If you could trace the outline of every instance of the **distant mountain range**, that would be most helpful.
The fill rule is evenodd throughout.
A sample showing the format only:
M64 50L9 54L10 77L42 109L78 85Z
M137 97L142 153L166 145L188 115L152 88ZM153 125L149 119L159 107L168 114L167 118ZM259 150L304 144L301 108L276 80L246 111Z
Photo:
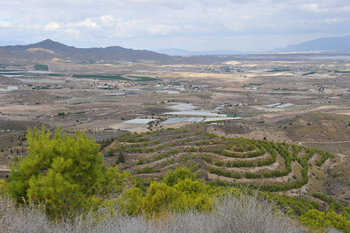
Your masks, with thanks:
M321 38L297 44L289 45L285 47L275 49L270 52L300 52L321 51L330 51L349 52L350 50L350 36L345 36L343 37L329 37Z
M155 51L164 54L166 54L172 56L188 56L207 55L221 55L240 54L247 54L252 52L237 51L235 50L222 50L204 51L191 51L180 49L173 48L169 49L157 50Z
M78 48L71 46L64 45L64 44L48 39L38 43L27 45L5 46L0 47L0 56L1 60L8 59L43 60L60 60L74 62L94 62L98 61L115 62L125 61L129 62L136 61L151 61L159 63L172 63L175 59L172 57L167 55L145 50L136 50L123 48L119 46L114 46L103 48Z
M228 50L202 51L196 51L196 52L178 49L173 49L159 50L156 52L144 50L136 50L123 48L119 46L114 46L103 48L78 48L53 41L48 39L38 43L26 45L4 46L0 46L0 64L4 64L16 62L29 62L48 61L52 60L55 61L85 63L106 62L149 62L159 64L210 64L219 63L230 60L265 59L271 59L270 53L274 53L287 52L285 53L318 51L325 52L350 52L350 35L343 37L334 37L322 38L280 48L264 53L252 53L240 51Z
M350 36L346 36L342 37L331 37L321 38L296 44L285 46L287 47L277 48L264 53L288 52L299 52L322 51L329 51L346 52L350 52ZM173 48L169 49L157 50L157 52L173 56L182 56L205 55L220 55L241 54L251 54L256 52L241 51L231 50L225 50L203 51L191 51Z

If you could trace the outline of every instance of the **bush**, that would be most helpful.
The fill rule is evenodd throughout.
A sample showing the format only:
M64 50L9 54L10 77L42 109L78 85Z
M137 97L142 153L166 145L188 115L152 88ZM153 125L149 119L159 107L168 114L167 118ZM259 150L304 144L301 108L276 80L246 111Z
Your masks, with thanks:
M156 173L161 171L160 169L156 169L153 167L152 167L147 166L142 169L138 169L137 172L137 173L141 174L139 173Z
M38 129L31 130L29 129L27 134L28 148L28 155L14 164L11 168L11 174L8 180L9 188L9 194L15 199L18 204L23 203L23 197L28 201L29 199L35 203L41 203L47 200L46 209L46 213L51 216L64 216L79 209L89 209L101 203L104 195L108 195L121 192L125 185L124 179L129 177L129 173L119 174L118 167L111 167L107 170L104 165L102 156L99 152L99 146L93 139L89 140L83 132L76 131L74 136L66 134L62 134L60 126L55 131L54 136L50 138L50 132L47 133L43 125L41 133Z
M223 162L219 160L220 161L216 161L215 164L217 166L222 166L223 164Z
M255 173L247 172L245 175L246 178L262 178L263 177L261 173Z
M209 172L211 173L215 173L215 174L227 177L240 179L241 178L241 174L239 173L234 173L229 171L225 171L219 168L210 167Z
M140 159L137 163L137 165L140 165L144 163L143 159Z
M202 159L208 162L209 163L213 162L212 161L211 157L202 155L201 158Z

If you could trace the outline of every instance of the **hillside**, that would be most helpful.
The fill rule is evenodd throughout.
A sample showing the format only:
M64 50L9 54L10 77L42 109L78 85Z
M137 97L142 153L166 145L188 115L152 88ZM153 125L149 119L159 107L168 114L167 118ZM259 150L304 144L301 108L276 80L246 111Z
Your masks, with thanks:
M285 47L279 48L272 50L272 52L298 52L319 51L350 51L350 36L345 36L343 37L326 37L304 42L297 44L289 45Z
M322 176L322 171L335 160L333 155L323 151L285 143L277 143L239 138L227 138L207 133L205 127L198 124L179 129L170 129L143 133L123 134L105 149L103 158L95 141L89 140L83 132L77 132L73 135L62 134L59 127L55 132L55 136L51 138L46 129L29 131L27 135L28 156L15 162L9 179L1 181L0 190L2 194L9 193L13 199L0 197L1 232L168 232L324 232L334 232L333 227L346 232L350 231L350 207L346 200L340 200L313 190L309 184ZM31 181L27 188L28 200L21 198L26 189L16 189L27 180ZM304 192L309 195L300 196ZM193 132L193 126L198 130Z
M207 133L205 128L198 128L197 132L184 129L173 129L141 134L126 134L118 138L118 141L105 150L107 158L106 162L108 166L113 166L118 163L121 153L125 159L125 163L119 164L120 169L128 171L140 178L147 179L151 178L160 179L170 170L180 165L190 168L197 176L206 181L226 186L236 186L241 184L267 191L285 191L294 190L290 193L297 193L301 194L316 189L320 191L319 187L304 186L313 178L309 176L309 166L321 168L322 164L329 158L335 158L330 153L301 146L240 138L231 139ZM317 179L323 178L321 173L316 172Z
M40 60L44 60L61 59L66 61L81 62L86 62L111 61L109 62L126 61L130 62L139 61L152 61L158 63L171 63L174 59L170 56L145 50L136 50L123 48L118 46L114 46L103 48L86 48L86 49L69 46L48 39L38 43L27 45L6 46L0 47L0 58L5 59L17 59Z
M348 124L350 123L350 117L345 115L328 113L309 113L301 116L294 117L293 119L283 121L281 124L286 124L286 131L288 136L293 140L299 140L311 142L337 142L350 141L350 128Z
M21 83L21 81L17 79L0 75L0 84L5 85L14 85L20 83Z

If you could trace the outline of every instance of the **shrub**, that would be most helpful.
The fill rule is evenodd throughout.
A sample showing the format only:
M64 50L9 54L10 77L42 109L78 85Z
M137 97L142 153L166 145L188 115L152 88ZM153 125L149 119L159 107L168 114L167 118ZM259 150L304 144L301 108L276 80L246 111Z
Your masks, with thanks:
M41 133L38 129L31 130L29 129L27 134L28 148L28 155L14 164L11 168L11 174L8 181L9 185L9 193L18 203L22 203L24 198L38 204L47 200L46 209L47 214L53 216L58 216L68 215L71 211L79 209L89 209L102 202L102 196L121 192L125 185L124 179L129 177L129 173L119 174L118 167L111 167L107 170L104 165L102 156L99 152L99 147L93 139L89 140L83 132L76 131L74 136L66 134L62 134L60 126L55 131L54 136L50 138L50 132L47 133L43 125Z
M137 163L137 165L140 165L144 163L143 159L140 159Z
M201 158L202 159L210 163L212 162L212 161L211 157L206 156L202 155Z
M223 164L223 162L219 160L220 161L216 161L215 164L217 166L222 166Z

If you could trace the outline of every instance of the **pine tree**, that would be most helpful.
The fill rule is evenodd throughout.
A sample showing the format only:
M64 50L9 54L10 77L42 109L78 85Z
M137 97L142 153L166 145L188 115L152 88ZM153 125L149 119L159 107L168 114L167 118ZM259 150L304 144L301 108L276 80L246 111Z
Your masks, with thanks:
M120 193L125 185L124 179L130 176L126 171L120 174L117 167L112 167L107 170L103 162L103 158L99 151L99 146L92 138L89 140L84 133L76 131L74 136L66 134L62 135L60 126L55 131L54 136L50 138L50 131L46 132L43 125L41 132L37 129L32 130L28 129L27 139L28 143L28 156L12 165L9 180L9 193L19 203L23 202L23 198L39 203L47 201L46 208L47 213L51 216L66 216L73 211L93 208L101 204L104 197L117 193Z
M121 151L120 150L117 163L125 163L125 160L124 153Z

